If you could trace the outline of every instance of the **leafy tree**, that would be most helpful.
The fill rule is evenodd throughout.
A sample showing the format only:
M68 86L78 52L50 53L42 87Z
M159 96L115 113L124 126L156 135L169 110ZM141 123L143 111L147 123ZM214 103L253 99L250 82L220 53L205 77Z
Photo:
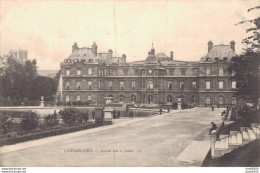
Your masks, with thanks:
M260 51L260 17L256 17L258 18L247 20L245 20L238 23L238 24L242 24L247 23L251 24L252 27L248 28L246 31L246 32L251 34L251 35L244 39L243 39L242 43L245 43L251 51ZM255 10L259 10L260 8L260 6L258 6L248 9L248 12L251 12Z
M75 124L77 123L80 116L80 112L77 109L73 108L66 108L64 109L59 112L65 124L72 125L70 124Z
M39 121L39 117L37 113L36 112L28 111L22 114L21 126L21 129L24 131L29 131L35 129L37 126L38 128Z
M236 81L236 84L235 95L244 99L252 101L253 103L257 103L260 96L260 66L260 53L252 52L253 51L248 51L238 56L232 58L232 64L229 66L228 71L230 75L230 80L235 81Z
M239 24L248 23L252 24L251 27L246 30L247 33L253 34L245 39L241 42L247 44L247 49L244 49L244 53L232 58L229 67L228 66L229 79L236 82L235 97L242 98L255 104L257 104L258 100L260 96L260 89L259 87L260 81L260 29L260 17L250 20L246 20L239 23ZM258 6L249 9L248 12L251 12L252 10L256 10L260 9L260 6Z
M54 97L56 92L56 88L54 80L52 78L43 76L37 76L33 81L33 83L31 93L32 93L31 98L33 100L39 100L41 96L44 96L44 99L47 101L53 100Z
M0 129L2 134L7 134L9 129L10 129L11 121L11 117L9 116L5 113L4 112L2 116L0 113Z

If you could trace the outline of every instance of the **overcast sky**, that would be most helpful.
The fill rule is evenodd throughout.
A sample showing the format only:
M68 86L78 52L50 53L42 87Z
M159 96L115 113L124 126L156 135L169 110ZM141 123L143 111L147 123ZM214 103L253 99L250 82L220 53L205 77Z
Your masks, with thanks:
M242 20L255 18L256 13L247 13L247 9L259 5L259 0L222 0L214 1L210 0L190 1L182 1L178 0L174 1L135 1L131 2L109 1L50 1L32 1L0 0L0 54L6 54L11 49L24 49L28 50L28 59L37 59L39 69L54 70L59 70L61 62L70 55L72 43L77 42L79 47L91 46L94 40L98 46L98 52L106 52L111 48L116 56L127 55L127 61L144 60L147 56L147 52L150 50L153 42L156 53L163 52L168 55L170 51L174 51L175 59L181 60L196 61L207 53L207 41L212 40L214 44L229 44L232 39L236 42L236 53L240 53L243 46L241 42L246 36L245 30L249 25L234 25Z

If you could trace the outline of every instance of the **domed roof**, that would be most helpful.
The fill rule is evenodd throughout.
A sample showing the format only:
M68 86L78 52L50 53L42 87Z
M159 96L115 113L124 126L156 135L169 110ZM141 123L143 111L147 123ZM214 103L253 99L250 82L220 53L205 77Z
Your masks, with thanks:
M154 55L150 54L146 59L146 63L157 63L158 61L157 57Z

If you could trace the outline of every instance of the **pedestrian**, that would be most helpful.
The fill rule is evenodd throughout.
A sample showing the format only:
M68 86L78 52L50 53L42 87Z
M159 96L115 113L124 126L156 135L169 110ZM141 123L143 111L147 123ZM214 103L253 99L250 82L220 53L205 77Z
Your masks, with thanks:
M214 106L212 104L212 113L214 110Z
M132 118L133 120L133 111L131 110L129 114L129 119Z
M95 120L95 110L93 108L92 115L92 119Z
M113 119L116 119L116 110L114 108L113 115Z
M117 117L119 120L120 116L120 111L118 109L117 113Z
M211 122L212 127L209 129L209 134L210 136L212 131L217 129L217 127L215 123L213 122Z
M162 114L162 108L160 108L159 112L160 110L160 114Z

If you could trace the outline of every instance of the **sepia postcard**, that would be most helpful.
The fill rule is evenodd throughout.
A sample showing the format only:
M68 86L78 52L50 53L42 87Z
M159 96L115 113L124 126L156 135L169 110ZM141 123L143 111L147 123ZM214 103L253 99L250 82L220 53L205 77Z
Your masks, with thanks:
M30 172L28 167L199 167L243 167L242 173L258 173L260 164L260 88L260 0L195 0L142 0L138 1L100 0L53 0L0 0L0 164L2 173L20 172L21 173Z

